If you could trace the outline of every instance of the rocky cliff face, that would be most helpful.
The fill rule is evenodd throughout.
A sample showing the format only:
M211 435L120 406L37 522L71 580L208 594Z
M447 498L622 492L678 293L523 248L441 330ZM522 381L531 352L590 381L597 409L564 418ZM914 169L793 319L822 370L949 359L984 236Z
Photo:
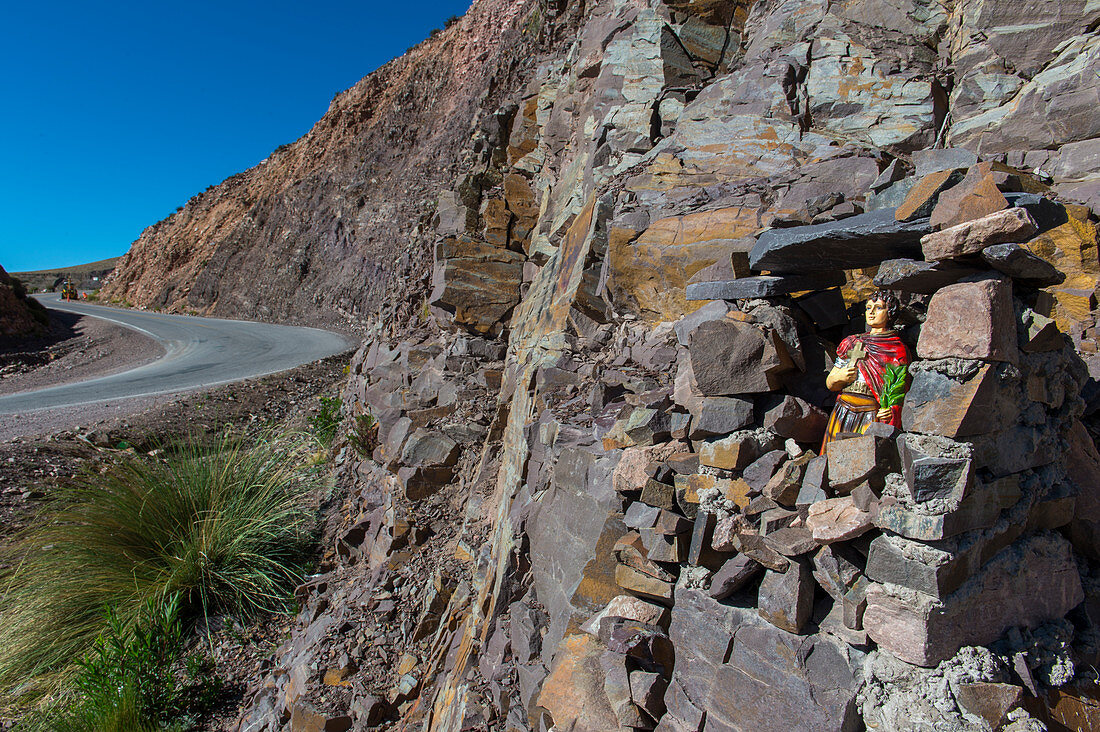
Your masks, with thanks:
M143 238L113 286L144 302L289 317L305 304L364 319L371 328L345 385L346 439L338 475L347 500L331 523L323 571L300 589L298 626L249 695L240 730L393 728L539 730L1039 729L1035 716L1066 721L1089 710L1070 682L1096 660L1098 526L1096 345L1098 140L1096 7L1093 3L905 0L614 0L534 6L483 0L438 49L493 26L471 55L415 52L342 97L315 130L285 154L233 181ZM903 339L916 359L899 430L879 425L817 454L834 397L823 385L841 339L860 330L859 300L878 286L900 294ZM395 99L416 69L436 68L453 90L494 89L489 98L449 100L484 121L473 135L416 130L396 155L376 114L352 123L369 98ZM145 290L136 252L157 241L187 263ZM241 272L270 273L284 299L226 284ZM212 244L200 257L168 235L187 221ZM371 232L407 231L408 259L391 242L370 244ZM360 150L379 187L354 181L352 149ZM417 118L433 95L416 92L404 114ZM446 171L411 167L415 161L459 160ZM383 292L405 295L374 318ZM544 53L526 63L536 35L548 41Z
M543 24L545 10L533 0L525 2L480 2L459 22L415 47L334 98L328 112L304 137L273 152L264 162L194 196L179 212L149 227L133 245L102 292L104 296L171 311L317 323L364 322L383 311L416 310L420 303L408 304L406 295L422 283L432 246L424 234L435 208L439 189L453 180L463 158L476 155L476 140L500 134L493 112L520 83L534 53L555 41L555 27Z
M44 331L49 320L42 306L29 298L23 285L13 280L4 269L0 266L0 340L6 341L38 334Z

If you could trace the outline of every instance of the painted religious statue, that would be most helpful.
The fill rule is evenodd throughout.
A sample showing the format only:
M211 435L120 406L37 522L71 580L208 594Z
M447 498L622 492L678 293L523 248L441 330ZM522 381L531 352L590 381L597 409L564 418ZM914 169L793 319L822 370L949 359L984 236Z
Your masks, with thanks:
M827 426L820 453L825 454L830 441L840 433L861 433L873 422L887 423L900 428L901 403L909 384L907 367L911 360L908 350L892 327L900 304L891 292L875 291L866 302L865 318L868 332L847 337L839 345L834 366L825 379L829 390L840 391Z

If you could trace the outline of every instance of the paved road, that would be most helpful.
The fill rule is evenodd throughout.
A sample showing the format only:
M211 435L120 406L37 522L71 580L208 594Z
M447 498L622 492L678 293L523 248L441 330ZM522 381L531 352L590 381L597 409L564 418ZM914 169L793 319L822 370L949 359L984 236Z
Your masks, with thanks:
M279 372L344 351L351 345L343 336L323 330L243 321L173 315L118 309L78 302L64 302L56 294L39 297L48 308L97 317L140 331L160 343L166 352L163 358L128 371L78 382L0 397L0 414L18 414L40 410L75 406L126 398L192 390Z

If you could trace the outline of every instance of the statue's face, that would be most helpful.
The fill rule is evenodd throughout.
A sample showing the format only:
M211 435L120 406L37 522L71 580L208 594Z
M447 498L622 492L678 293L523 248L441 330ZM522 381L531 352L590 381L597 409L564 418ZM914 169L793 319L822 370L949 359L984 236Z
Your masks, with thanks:
M866 325L870 328L886 328L889 324L889 309L887 303L882 300L868 300L866 304L865 317Z

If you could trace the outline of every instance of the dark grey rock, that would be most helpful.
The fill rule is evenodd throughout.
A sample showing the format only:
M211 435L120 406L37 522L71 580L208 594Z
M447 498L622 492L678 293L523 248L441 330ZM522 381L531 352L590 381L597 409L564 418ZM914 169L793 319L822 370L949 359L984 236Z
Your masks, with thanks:
M796 298L795 302L813 321L817 328L823 330L834 327L847 324L848 318L842 292L838 289L827 289L822 291L810 293Z
M701 324L708 321L721 319L732 307L723 301L717 301L705 305L680 319L674 326L678 341L681 346L687 347L690 343L691 333Z
M1003 373L1006 367L965 362L959 362L960 369L938 368L937 362L919 362L910 369L911 384L903 402L902 425L907 431L941 435L953 438L968 437L1005 428L1015 423L1020 413L1019 390L1015 381Z
M653 527L659 517L661 509L647 505L638 500L630 505L625 513L623 521L628 528L637 529L643 529Z
M960 148L932 148L915 151L912 156L912 160L915 167L915 176L919 178L937 171L971 167L978 162L977 154L968 149Z
M931 232L928 218L921 218L908 222L899 222L894 219L894 209L882 209L833 222L815 225L765 231L758 239L750 254L750 266L755 270L789 274L862 268L877 265L888 259L921 257L920 237Z
M745 481L755 490L761 491L775 473L781 463L785 461L788 456L785 450L773 450L763 455L745 468L742 475Z
M1039 234L1068 222L1068 213L1063 205L1045 197L1029 193L1014 193L1010 192L1003 195L1012 207L1025 209L1037 226Z
M699 390L704 396L720 396L767 392L778 388L780 374L788 368L780 358L772 340L751 324L724 319L706 322L697 327L692 335L689 350L691 367Z
M806 465L803 477L802 486L796 500L796 506L807 506L820 500L824 500L828 497L824 489L828 486L827 463L827 457L823 455L814 457Z
M973 468L971 459L963 457L941 456L927 453L911 440L901 440L898 445L903 477L913 500L921 502L937 499L946 499L957 503L965 496L973 480Z
M800 633L809 619L813 608L814 583L808 561L801 559L791 559L791 565L786 572L778 573L770 570L766 572L759 588L757 610L761 617L777 627L791 633Z
M1061 284L1065 279L1065 275L1050 263L1016 243L1007 243L988 247L981 252L982 259L995 269L1026 285L1039 288Z
M767 534L764 541L776 551L786 557L795 557L803 555L815 550L820 546L813 538L811 530L788 526Z
M795 396L786 395L779 404L766 412L763 422L764 427L771 429L782 437L794 439L798 442L820 442L829 417L820 409Z
M904 259L892 259L882 263L873 281L877 288L920 294L932 294L944 287L979 272L976 268L958 264L950 261L938 262L927 262L922 260Z
M843 643L824 635L799 636L777 629L759 617L754 609L726 606L707 596L703 590L677 589L669 634L680 658L691 659L691 663L677 663L667 695L668 711L661 729L699 729L704 709L708 728L760 732L852 732L863 727L855 706L855 694L860 685L859 667L862 654L851 654Z
M791 275L779 276L763 275L722 281L697 282L686 285L686 300L732 300L770 297L808 290L821 290L842 285L846 282L843 272L823 272L813 275Z
M722 600L745 587L752 580L764 571L763 566L746 555L739 554L725 562L712 578L709 593L711 597L717 600Z
M688 553L688 563L694 566L707 564L714 559L714 552L711 548L711 541L718 516L709 511L699 511L694 522Z
M719 435L725 435L752 425L754 421L754 406L752 401L735 397L703 397L700 402L700 408L693 418L691 426L691 439L699 439Z

